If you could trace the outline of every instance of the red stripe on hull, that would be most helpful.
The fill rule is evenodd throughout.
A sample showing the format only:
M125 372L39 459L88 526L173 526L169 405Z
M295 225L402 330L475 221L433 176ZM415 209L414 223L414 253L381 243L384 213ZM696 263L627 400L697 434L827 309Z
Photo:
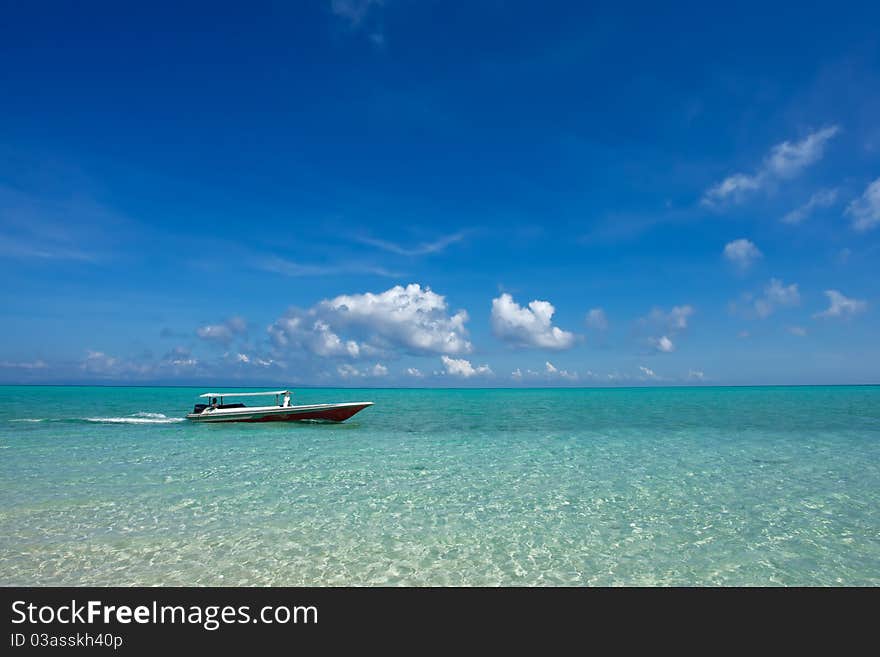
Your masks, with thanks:
M279 422L302 421L318 420L336 422L343 422L370 405L368 404L363 405L329 409L325 409L295 414L279 414L267 415L257 418L234 420L230 419L225 421L252 422Z

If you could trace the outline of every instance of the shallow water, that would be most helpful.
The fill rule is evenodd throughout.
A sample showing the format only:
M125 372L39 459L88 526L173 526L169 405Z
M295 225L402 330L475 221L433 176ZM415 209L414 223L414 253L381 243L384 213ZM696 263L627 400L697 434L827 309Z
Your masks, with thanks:
M0 585L685 585L880 585L880 387L828 387L498 390L300 390L294 403L371 400L377 403L342 425L197 425L181 420L200 390L179 388L66 388L0 387Z

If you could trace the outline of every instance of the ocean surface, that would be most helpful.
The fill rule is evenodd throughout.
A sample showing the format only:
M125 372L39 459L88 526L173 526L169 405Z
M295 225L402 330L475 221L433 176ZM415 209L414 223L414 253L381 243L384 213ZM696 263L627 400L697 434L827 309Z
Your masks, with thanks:
M377 403L342 425L256 424L198 425L182 420L202 390L180 388L0 387L0 585L880 585L880 387L809 387L477 390L296 390L293 403L372 400Z

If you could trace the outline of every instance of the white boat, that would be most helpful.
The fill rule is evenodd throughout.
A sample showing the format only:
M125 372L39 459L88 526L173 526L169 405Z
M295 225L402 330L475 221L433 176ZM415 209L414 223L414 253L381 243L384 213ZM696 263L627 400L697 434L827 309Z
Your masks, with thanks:
M196 403L192 413L186 415L187 419L198 422L259 422L304 421L343 422L365 408L371 406L374 402L353 402L301 405L290 405L291 392L287 390L265 392L227 392L202 394L199 398L208 399L210 403ZM226 398L254 397L259 396L275 396L275 404L266 406L248 406L240 402L226 403Z

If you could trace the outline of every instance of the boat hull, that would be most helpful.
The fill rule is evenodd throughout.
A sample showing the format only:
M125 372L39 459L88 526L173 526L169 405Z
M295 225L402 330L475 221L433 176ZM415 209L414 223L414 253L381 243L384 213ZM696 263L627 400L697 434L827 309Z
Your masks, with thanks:
M343 422L370 405L374 402L352 402L350 403L310 405L304 406L247 408L207 411L197 414L190 414L185 417L191 421L208 423L231 422L329 422L334 423Z

